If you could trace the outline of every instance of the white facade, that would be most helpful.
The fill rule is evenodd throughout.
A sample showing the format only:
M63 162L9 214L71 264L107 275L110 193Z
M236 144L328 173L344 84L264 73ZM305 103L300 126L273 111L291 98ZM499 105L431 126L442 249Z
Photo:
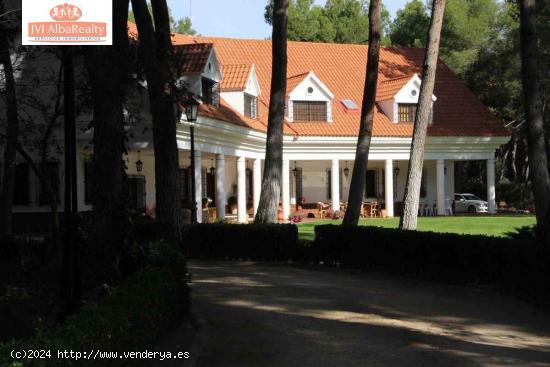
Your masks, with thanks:
M199 204L204 197L215 196L213 203L218 219L231 216L241 223L251 219L258 206L267 133L227 122L199 116L195 129L196 170L192 175L196 182L196 197ZM357 139L355 137L286 135L284 139L281 211L284 219L292 214L299 199L296 186L302 186L301 196L306 203L314 204L318 202L329 203L333 211L341 210L341 202L346 202L353 170ZM420 200L427 205L437 205L437 214L445 214L445 203L454 197L454 165L456 161L479 160L487 161L487 173L489 212L495 213L495 150L510 139L504 136L486 137L436 137L428 136L425 147L424 182L425 193ZM369 193L365 192L365 200L375 200L386 205L387 216L396 215L393 204L402 203L411 144L410 137L375 137L371 141L368 168L372 182ZM144 178L145 204L151 211L155 206L155 163L146 90L134 92L132 98L137 101L133 114L139 120L132 128L132 138L129 145L129 154L125 156L128 174ZM288 121L292 124L292 101L327 101L327 123L332 123L332 108L335 103L333 94L314 72L309 72L288 95ZM415 74L392 99L377 102L386 115L395 117L398 103L418 103L419 79ZM259 97L261 92L254 65L242 90L221 92L221 98L240 114L244 114L244 93ZM202 77L218 82L224 78L213 48L203 70L199 73L183 75L183 79L197 95L202 94ZM85 199L84 165L92 153L89 145L92 135L89 130L79 135L78 175L79 209L85 212L92 209ZM190 133L189 126L184 115L176 127L180 166L183 170L190 166ZM50 207L38 205L38 180L31 172L29 186L29 205L13 207L15 212L48 212ZM62 190L64 173L61 155L59 160L60 202L59 209L63 208ZM139 158L143 163L143 171L137 173L135 163ZM301 185L298 184L294 168L301 168ZM236 212L226 204L236 199ZM215 169L214 176L208 174L213 165ZM199 210L198 216L201 221L203 212ZM343 174L346 166L350 174Z

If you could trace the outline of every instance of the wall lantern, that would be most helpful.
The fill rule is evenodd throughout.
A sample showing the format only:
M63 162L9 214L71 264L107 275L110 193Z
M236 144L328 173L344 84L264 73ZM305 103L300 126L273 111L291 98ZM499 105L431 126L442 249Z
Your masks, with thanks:
M143 169L143 163L140 158L140 150L138 150L138 159L135 164L136 164L136 169L138 173L141 173Z
M295 166L293 170L293 173L295 177L297 176L298 172L297 164L295 160Z
M396 177L399 176L400 172L400 168L399 167L395 167L394 172Z
M348 167L348 162L346 160L346 166L343 171L346 178L347 176L348 178L349 174L350 171Z

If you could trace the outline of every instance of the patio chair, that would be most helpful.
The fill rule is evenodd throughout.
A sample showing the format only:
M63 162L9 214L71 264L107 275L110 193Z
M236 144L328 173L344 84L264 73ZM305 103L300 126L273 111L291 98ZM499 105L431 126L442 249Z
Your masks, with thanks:
M361 205L360 213L360 217L362 218L366 218L367 216L367 210L366 206L367 204L363 202Z
M445 215L453 216L453 200L449 199L446 199L445 202Z
M341 202L340 205L340 211L344 213L347 211L347 207L348 203L346 202Z
M379 214L379 206L377 202L372 202L370 208L370 217L377 217Z
M328 217L329 209L328 211L329 207L328 205L323 203L324 202L318 202L317 204L318 216L320 219L324 219Z
M426 216L433 216L433 205L431 205L427 203L425 203L423 209L423 215Z

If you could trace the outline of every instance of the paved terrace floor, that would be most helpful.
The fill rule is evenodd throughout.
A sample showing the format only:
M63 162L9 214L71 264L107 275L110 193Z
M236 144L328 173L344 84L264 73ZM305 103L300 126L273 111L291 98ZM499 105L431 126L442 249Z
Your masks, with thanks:
M205 321L206 343L198 360L197 366L301 366L415 366L550 366L550 316L508 297L476 289L457 287L368 273L329 270L313 267L296 267L245 262L190 262L190 269L193 274L193 300L195 308Z

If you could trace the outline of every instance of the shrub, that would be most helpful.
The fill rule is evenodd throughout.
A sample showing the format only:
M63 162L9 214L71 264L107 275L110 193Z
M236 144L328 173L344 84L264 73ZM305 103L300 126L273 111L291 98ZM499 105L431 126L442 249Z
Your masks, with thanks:
M190 257L206 259L244 259L274 261L279 261L293 259L300 251L298 243L298 234L296 226L291 224L243 225L217 223L213 224L196 224L183 227L183 249Z
M371 269L390 273L458 284L490 284L528 300L546 308L550 308L550 251L547 247L539 245L534 241L484 236L464 235L400 230L374 227L348 227L325 225L315 227L316 238L312 248L312 255L316 260L329 264L353 268Z
M16 261L25 266L30 265L42 265L50 261L54 258L58 251L57 244L49 238L42 240L36 240L32 239L7 236L0 236L0 260Z
M64 323L52 329L39 331L34 338L24 341L14 341L0 345L0 366L47 366L126 365L135 364L135 361L122 359L97 361L81 359L79 360L57 359L56 350L71 350L81 352L95 350L119 352L137 350L148 346L156 340L169 329L187 316L189 308L189 294L186 283L186 273L185 262L181 254L174 246L164 242L152 244L150 251L150 260L148 265L125 280L109 295L101 299L98 303L87 305L78 313L68 317ZM36 349L52 351L52 359L27 359L15 362L10 359L11 349L22 350Z
M138 216L134 218L131 235L134 241L142 243L147 243L154 242L165 239L173 237L172 233L169 228L165 225L147 216Z

